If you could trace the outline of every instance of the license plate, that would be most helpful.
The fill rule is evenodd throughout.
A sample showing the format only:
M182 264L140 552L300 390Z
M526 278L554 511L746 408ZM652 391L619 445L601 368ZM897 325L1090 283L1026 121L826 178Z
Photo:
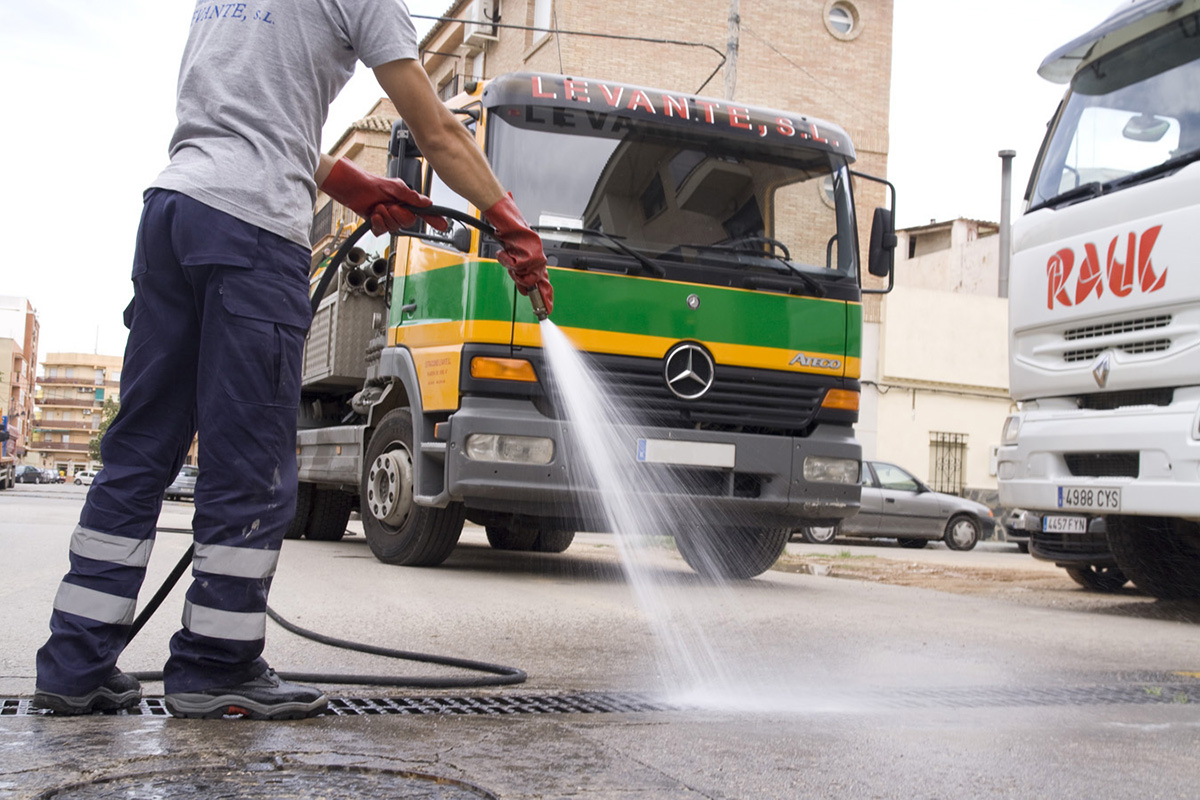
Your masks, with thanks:
M1043 532L1082 534L1087 532L1087 519L1084 517L1066 516L1045 516L1043 519Z
M688 466L710 467L731 469L735 466L736 445L729 443L722 443L648 439L637 439L637 458L638 462Z
M1058 500L1057 507L1063 509L1074 509L1092 511L1104 513L1119 511L1121 506L1121 490L1117 488L1103 488L1059 486L1058 491Z

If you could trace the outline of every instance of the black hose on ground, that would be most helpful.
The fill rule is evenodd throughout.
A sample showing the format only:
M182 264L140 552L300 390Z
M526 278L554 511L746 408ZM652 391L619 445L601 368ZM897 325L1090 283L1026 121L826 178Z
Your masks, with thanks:
M518 668L479 661L386 648L336 638L305 629L288 621L268 606L266 612L272 620L294 634L331 646L384 657L452 667L491 674L496 677L457 678L411 677L278 672L282 679L328 683L396 687L461 688L522 684L528 675ZM126 643L131 642L161 605L193 560L194 544L190 546L153 596L133 622ZM333 255L311 297L311 312L315 313L331 281L350 251L370 228L370 223L362 223L354 230ZM457 210L435 206L418 209L423 214L441 215L472 226L486 233L493 231L490 225ZM162 672L130 672L138 680L153 681L162 680ZM192 533L191 529L157 528L165 532Z

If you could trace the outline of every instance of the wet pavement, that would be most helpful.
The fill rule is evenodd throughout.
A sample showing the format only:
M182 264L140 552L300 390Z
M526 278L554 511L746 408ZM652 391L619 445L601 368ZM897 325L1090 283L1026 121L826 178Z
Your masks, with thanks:
M450 690L387 688L327 682L337 713L299 722L173 720L161 709L161 684L149 683L139 713L60 719L29 713L34 650L40 645L82 492L67 486L0 492L0 550L10 564L0 597L12 620L0 650L0 798L123 798L504 798L1105 797L1134 792L1146 797L1195 797L1200 768L1200 626L1030 607L990 599L778 571L722 591L695 580L673 551L662 549L661 569L677 583L676 599L703 619L712 649L741 691L686 691L658 654L652 631L620 573L611 537L585 535L562 556L492 552L476 528L441 569L402 569L377 563L359 535L339 543L287 542L272 596L273 607L294 622L334 636L521 667L530 677L520 686ZM271 625L266 655L281 672L460 675L435 665L392 663L310 642ZM179 614L179 589L120 661L126 670L158 670ZM147 587L155 586L186 547L185 536L163 534L152 560ZM170 503L162 524L186 527L189 505Z

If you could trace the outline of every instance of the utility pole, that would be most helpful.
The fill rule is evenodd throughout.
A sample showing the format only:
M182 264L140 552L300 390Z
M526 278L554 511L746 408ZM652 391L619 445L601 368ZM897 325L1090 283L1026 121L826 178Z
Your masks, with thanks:
M740 33L740 23L739 0L730 0L728 23L728 35L726 55L726 62L724 67L725 81L724 97L728 100L733 100L736 86L737 74L737 61Z
M1001 298L1007 298L1009 291L1009 281L1011 258L1011 201L1012 161L1016 154L1014 150L1000 150L998 155L1002 162L1001 179L1001 202L999 232L999 262L998 266L999 278L998 293Z

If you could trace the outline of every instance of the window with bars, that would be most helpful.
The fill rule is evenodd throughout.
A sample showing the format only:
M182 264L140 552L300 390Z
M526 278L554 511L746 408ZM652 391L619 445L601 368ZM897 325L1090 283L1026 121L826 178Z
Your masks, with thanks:
M929 472L931 488L936 491L960 495L965 487L965 462L968 435L960 433L930 432L930 468Z

